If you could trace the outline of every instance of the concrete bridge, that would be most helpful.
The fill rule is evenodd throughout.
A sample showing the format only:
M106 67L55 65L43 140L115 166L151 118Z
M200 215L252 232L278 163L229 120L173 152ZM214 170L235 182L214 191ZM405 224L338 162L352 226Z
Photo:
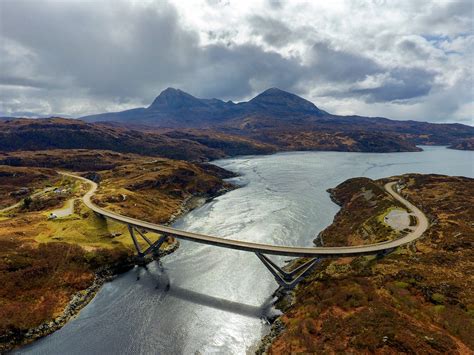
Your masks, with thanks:
M127 225L135 247L139 256L144 256L158 250L161 245L169 236L181 239L209 245L255 253L262 262L274 276L277 282L284 288L291 289L323 258L352 257L364 255L383 255L389 253L398 247L417 240L429 226L428 220L422 211L399 195L393 188L395 182L387 183L384 187L387 192L407 207L417 219L417 225L406 235L398 239L385 242L357 246L335 247L298 247L271 245L223 238L185 231L136 219L106 210L94 204L91 199L98 187L96 183L83 177L67 173L61 171L61 174L82 180L90 185L90 189L83 197L84 204L98 215ZM301 257L310 258L305 263L290 272L285 271L269 259L266 255L276 255L292 257ZM158 241L152 242L142 231L144 230L160 234ZM138 238L142 238L149 246L143 250L138 242Z

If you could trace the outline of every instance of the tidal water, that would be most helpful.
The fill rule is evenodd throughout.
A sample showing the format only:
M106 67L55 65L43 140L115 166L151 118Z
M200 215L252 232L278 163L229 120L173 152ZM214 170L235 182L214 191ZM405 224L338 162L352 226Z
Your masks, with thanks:
M135 268L105 285L90 304L81 311L79 316L55 333L19 350L21 354L242 354L252 352L267 327L265 317L276 311L271 308L272 294L277 287L276 282L254 254L182 241L178 251L145 268ZM175 224L177 228L229 238L284 245L311 246L315 236L331 223L338 208L330 199L326 190L352 177L361 176L378 178L405 173L433 173L474 177L474 152L450 150L443 147L424 147L424 152L375 154L368 153L320 152L296 152L262 156L250 156L214 161L216 165L236 172L241 175L231 181L242 186L187 214Z

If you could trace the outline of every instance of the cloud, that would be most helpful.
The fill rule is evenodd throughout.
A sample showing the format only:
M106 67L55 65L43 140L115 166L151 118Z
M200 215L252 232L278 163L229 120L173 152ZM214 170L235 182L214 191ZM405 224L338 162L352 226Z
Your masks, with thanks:
M347 51L338 49L333 49L328 43L318 42L313 45L310 66L314 72L327 81L332 82L353 82L365 78L366 76L382 72L382 68L373 60L365 56Z
M62 113L76 116L148 105L159 92L169 86L178 87L197 96L239 100L246 99L269 87L277 87L294 92L314 101L319 106L335 113L372 114L399 118L467 122L471 119L473 56L472 7L471 2L406 2L399 4L372 2L289 2L264 0L252 2L252 7L244 2L191 0L184 2L113 0L96 2L44 0L7 0L0 3L0 114L12 114L19 111L31 111L39 115Z
M23 88L25 93L32 88L43 88L46 95L53 95L52 89L62 89L69 93L85 94L97 103L107 98L117 103L142 101L146 105L163 89L169 86L176 86L202 97L243 98L272 86L278 86L290 89L304 74L297 60L285 58L281 55L252 44L228 46L222 43L200 46L198 33L182 28L175 8L162 2L158 4L140 5L119 1L111 8L111 3L99 2L91 14L90 3L74 2L70 3L42 2L31 2L21 1L17 3L10 3L2 9L2 34L10 43L10 47L27 48L33 54L24 71L14 69L20 64L21 56L11 55L11 60L3 63L1 72L15 74L0 76L0 84L4 87L15 84ZM25 15L31 19L26 26L17 20ZM66 108L60 105L57 110L63 112ZM52 104L58 105L58 100L51 100ZM96 107L84 107L89 111ZM30 92L32 98L39 96Z
M2 8L2 26L1 33L9 42L28 49L33 54L24 73L15 69L16 61L2 62L1 73L13 73L7 81L25 82L34 80L41 75L44 85L58 85L63 82L63 88L85 89L91 98L115 98L120 101L149 95L160 88L154 88L155 83L163 85L192 70L194 54L197 50L198 38L195 32L183 30L178 23L178 17L174 8L165 4L141 6L125 2L98 2L92 7L90 2L69 2L20 1L3 3ZM7 84L2 77L1 84Z
M426 28L434 29L433 33L444 35L454 35L467 29L473 29L473 22L474 6L472 2L468 0L456 1L450 0L452 1L440 1L433 4L427 4L428 10L419 14L420 25Z
M279 47L286 46L290 42L296 39L295 34L285 23L277 19L268 17L264 17L257 15L249 17L249 23L252 29L252 34L256 36L260 36L264 42L272 46Z
M402 100L406 100L428 95L432 87L435 74L427 70L419 68L398 68L389 72L389 74L378 87L358 89L354 89L348 93L352 96L365 96L368 102L382 102Z
M267 52L255 45L242 45L227 47L220 45L211 45L202 49L198 60L199 68L194 74L194 82L190 85L183 82L182 86L187 87L190 91L199 93L205 97L220 97L225 99L238 98L243 98L274 86L293 90L295 86L307 73L296 58L285 58L276 52Z

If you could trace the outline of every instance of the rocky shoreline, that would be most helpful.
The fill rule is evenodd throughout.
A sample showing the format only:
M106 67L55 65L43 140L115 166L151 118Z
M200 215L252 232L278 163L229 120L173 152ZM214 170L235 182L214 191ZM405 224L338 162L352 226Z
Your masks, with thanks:
M79 314L79 313L95 296L104 284L113 280L119 275L128 271L137 265L145 265L154 260L157 260L176 251L179 247L179 241L175 239L166 249L160 249L158 253L152 256L148 256L144 259L140 259L136 256L130 256L125 263L108 266L96 271L94 280L89 287L74 294L68 304L60 315L54 319L22 333L16 333L12 332L3 336L4 340L0 349L0 353L10 351L18 347L27 345L60 329L70 320ZM236 188L234 185L232 188L222 188L213 195L199 196L191 195L183 201L180 208L175 214L171 215L166 225L170 225L190 211L201 206L215 198Z
M95 296L100 289L105 283L113 280L119 275L128 271L141 262L136 256L132 256L126 262L109 266L96 271L93 283L86 289L75 293L61 315L50 321L42 324L25 332L15 334L15 333L6 334L5 337L11 340L3 342L4 348L0 349L1 353L12 350L16 347L23 346L31 343L36 340L46 336L58 330L62 327L70 320L76 316ZM165 256L177 250L179 246L179 241L176 241L166 249L160 250L158 254L153 257L148 257L145 263L147 263Z
M272 319L267 319L271 325L269 331L266 335L261 338L257 345L255 353L257 355L265 355L273 342L285 329L285 326L281 319L281 317L285 315L285 313L291 306L295 301L295 295L294 290L286 290L280 286L273 294L272 296L276 298L276 299L273 305L276 309L282 312L280 315ZM298 258L293 260L283 268L292 270L291 269L297 266L297 262L302 258Z
M256 352L258 355L272 353L330 353L334 352L353 353L472 353L473 345L469 309L464 305L472 303L472 288L466 278L472 268L472 256L471 239L473 227L469 222L473 213L472 204L466 192L473 189L473 180L469 178L430 174L406 174L399 176L376 180L361 178L350 179L330 190L331 196L341 207L332 224L325 229L327 240L340 246L356 238L361 226L368 226L367 220L372 216L383 216L391 204L397 206L396 201L388 201L378 188L387 182L403 178L406 184L403 195L416 206L421 206L431 225L417 241L383 257L367 257L326 261L295 289L287 293L288 299L276 293L278 300L276 305L284 313L271 326L269 333L263 337ZM336 238L340 235L346 235L346 240ZM442 204L439 196L443 196Z
M257 349L255 353L257 355L262 355L267 354L267 351L273 342L284 330L284 325L281 321L280 319L276 319L272 325L271 324L270 332L261 339Z
M275 292L273 295L276 299L274 306L283 313L272 322L269 333L261 339L256 352L257 355L265 355L276 338L280 336L286 329L284 324L281 319L289 309L296 301L296 297L295 289L291 290L285 290L280 287ZM343 203L336 193L342 184L337 187L327 189L330 199L336 204L342 208ZM316 246L322 246L322 237L326 228L318 233L318 234L312 243ZM300 258L291 261L285 268L292 269L297 263ZM336 217L334 217L333 224L334 222Z
M277 297L276 301L273 305L283 313L275 319L269 320L271 324L269 332L264 336L260 340L257 345L257 348L255 352L256 355L265 355L273 342L285 329L285 327L280 317L284 314L286 307L278 306L280 304L289 301L290 305L294 297L293 291L285 291L280 287L273 295Z
M176 213L171 216L166 225L170 225L174 223L178 219L182 217L186 214L195 209L200 207L206 203L210 202L215 198L233 190L239 187L233 185L229 188L222 188L213 195L192 195L184 199L183 204L182 202L180 209Z

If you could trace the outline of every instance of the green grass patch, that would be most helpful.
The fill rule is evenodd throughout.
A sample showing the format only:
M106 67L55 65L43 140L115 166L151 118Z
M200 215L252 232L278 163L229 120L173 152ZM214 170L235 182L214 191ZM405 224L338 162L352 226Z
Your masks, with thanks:
M409 284L405 282L401 281L398 281L394 282L394 285L398 288L400 288L405 289L409 287Z
M47 227L47 231L40 234L35 238L38 242L42 243L58 241L77 244L83 247L91 247L114 248L120 245L131 249L133 244L127 230L125 225L99 217L81 204L79 208L71 215L52 220L46 219L49 213L45 213L45 223ZM114 233L116 234L121 233L121 235L113 238L110 236Z
M90 211L81 203L72 215L50 220L48 218L49 212L43 214L45 219L44 223L47 227L46 231L39 234L35 240L41 243L56 242L64 242L78 245L87 249L94 248L101 248L112 249L125 247L135 253L134 246L126 225L121 223L99 217L94 212ZM147 248L148 244L136 233L139 243L143 250ZM158 239L158 235L151 233L146 233L147 237L153 242ZM166 248L169 244L165 242L161 248Z

